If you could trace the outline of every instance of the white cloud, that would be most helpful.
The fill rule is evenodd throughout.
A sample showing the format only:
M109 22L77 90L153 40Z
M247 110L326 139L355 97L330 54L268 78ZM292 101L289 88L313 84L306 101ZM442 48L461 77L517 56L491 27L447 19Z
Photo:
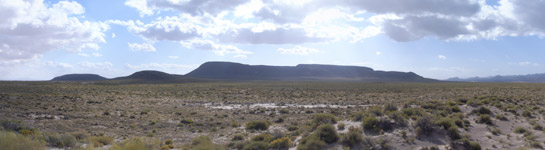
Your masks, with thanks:
M297 46L293 48L284 49L286 48L280 48L276 50L282 54L299 55L308 55L314 53L320 53L321 51L317 49L310 48L299 46Z
M69 51L78 52L84 49L99 49L98 43L105 43L104 32L109 29L108 25L100 22L80 21L79 19L84 12L84 8L77 2L61 1L52 5L46 4L41 0L31 0L27 1L19 0L0 0L0 60L14 60L29 59L54 49L63 49ZM32 44L27 43L32 40Z
M169 59L178 59L180 57L178 56L168 56Z
M139 12L141 16L147 16L152 15L161 11L174 10L184 13L187 13L193 15L200 15L209 14L216 15L224 11L231 10L240 5L249 2L249 0L127 0L124 4L130 7L136 8Z
M514 64L518 64L517 65L525 67L526 66L532 66L536 67L540 66L540 64L532 62L527 61L523 61L523 62L514 63ZM511 64L513 64L512 62Z
M447 57L443 55L438 55L438 59L445 60L447 59Z
M383 54L379 51L376 51L375 53L376 55L380 55Z
M202 50L210 50L214 52L216 54L220 56L224 56L226 54L232 54L243 55L254 54L251 52L242 50L234 46L230 45L225 45L217 44L209 40L188 40L190 41L185 41L181 42L182 45L187 48Z
M156 49L152 44L146 43L139 44L137 43L128 43L129 48L133 51L143 51L152 52L156 51Z
M111 38L115 38L116 36L116 34L114 33L112 33Z

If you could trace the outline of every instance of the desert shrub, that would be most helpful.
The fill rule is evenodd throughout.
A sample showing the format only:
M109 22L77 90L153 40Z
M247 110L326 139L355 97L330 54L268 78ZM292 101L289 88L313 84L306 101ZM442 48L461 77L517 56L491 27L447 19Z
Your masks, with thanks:
M118 144L116 144L110 149L113 150L154 150L159 148L159 142L154 140L145 140L138 138L134 138L126 140L122 143Z
M535 124L533 127L534 130L543 130L544 129L543 126L539 125L540 124Z
M355 112L357 113L353 114L352 118L354 118L351 120L356 121L363 121L361 120L367 116L365 113L361 112Z
M46 141L48 146L60 148L74 147L76 143L76 138L69 134L61 135L50 134L45 136L45 141Z
M403 127L407 125L408 121L407 120L407 116L402 112L397 111L392 113L389 116L389 118L393 119L395 121L395 125Z
M269 149L269 144L267 142L259 141L251 141L244 145L243 150L265 150Z
M372 117L368 117L363 120L362 125L364 131L369 132L378 132L380 130L378 126L378 119L376 117L370 116Z
M421 109L413 108L406 108L401 110L403 113L404 114L408 117L414 120L418 117L423 115L423 113Z
M320 138L314 134L312 134L306 137L301 140L297 147L297 150L318 150L322 149L328 145L324 142L325 141L320 140Z
M245 136L241 134L237 134L233 136L232 141L241 141L245 139Z
M397 111L398 109L396 105L395 107L395 105L391 103L388 103L384 105L384 112L388 112Z
M451 118L445 117L443 117L441 118L434 123L442 127L446 130L452 127L456 127L458 125L455 125L454 120Z
M311 123L314 128L320 125L327 124L335 124L337 121L334 115L330 114L318 114L314 115Z
M288 128L288 131L293 131L298 130L298 127L296 126L288 126L287 130Z
M489 131L494 135L500 135L501 134L501 130L497 128L490 128Z
M417 119L415 123L416 131L417 136L427 136L431 134L434 130L433 127L434 127L432 122L430 118L428 117L421 117Z
M529 118L533 118L533 117L532 113L528 110L524 110L522 113L522 116Z
M538 142L534 141L530 141L529 144L532 148L541 149L543 149L543 146Z
M367 112L375 116L382 116L383 114L383 109L378 106L372 106L370 107L369 107L367 111L369 111Z
M80 131L81 132L72 132L71 135L77 139L75 140L82 140L87 138L91 136L88 134L88 133Z
M273 138L273 136L269 134L263 133L264 134L260 134L255 136L250 140L253 141L257 141L270 142Z
M283 123L284 122L284 118L282 117L277 118L274 122L277 123Z
M449 106L450 111L453 112L461 112L461 109L457 106Z
M482 123L490 125L494 124L493 123L491 119L490 115L486 114L481 114L483 115L480 115L477 121L478 123Z
M481 114L489 114L490 115L492 113L491 110L484 106L480 106L477 110L476 113Z
M258 120L256 121L252 121L247 123L246 125L246 129L251 130L267 130L269 127L270 123L268 121Z
M215 144L211 141L209 137L205 136L200 136L195 138L194 138L191 143L191 146L192 150L223 150L226 148L224 148L220 145Z
M455 127L450 127L449 129L448 127L447 134L452 140L456 140L461 138L461 136L457 128Z
M363 141L363 137L361 132L362 131L356 128L351 127L347 133L341 135L341 143L346 146L351 147L351 148L362 143Z
M291 141L289 137L284 137L277 139L271 142L269 145L270 148L279 149L288 149L291 145Z
M345 124L343 123L338 123L337 126L338 130L344 130L345 128Z
M504 121L508 121L507 117L504 116L506 115L501 114L499 115L494 116L496 117L496 119Z
M451 142L451 146L453 149L457 149L474 150L481 150L481 147L479 143L470 141L469 139L465 138L459 140Z
M322 140L327 143L330 144L330 143L334 143L338 141L339 137L337 134L336 130L332 125L328 124L324 125L321 125L316 129L315 134L320 138L318 139Z
M194 123L192 119L182 119L180 122L180 123L185 125L189 125Z
M94 136L90 138L92 143L93 143L94 147L101 147L105 145L111 145L114 141L115 140L111 137L103 136Z
M18 134L11 132L0 131L0 147L1 149L12 150L45 150L46 148L46 143L45 143L41 141L34 140L28 137Z
M514 131L516 133L520 134L524 134L530 131L527 130L529 129L524 128L524 127L519 126L515 128Z

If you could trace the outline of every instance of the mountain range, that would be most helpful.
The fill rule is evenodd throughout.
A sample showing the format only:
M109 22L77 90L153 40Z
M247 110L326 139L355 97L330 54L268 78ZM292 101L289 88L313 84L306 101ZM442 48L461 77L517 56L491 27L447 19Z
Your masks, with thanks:
M456 78L451 78L447 79L447 81L468 82L512 82L533 83L545 83L545 73L541 74L533 74L523 75L519 75L499 76L501 75L486 77L480 77L462 78L454 77Z
M425 78L412 72L381 71L377 71L367 67L353 66L322 65L314 64L302 64L295 66L279 66L251 65L229 62L207 62L185 75L170 74L158 71L151 71L149 70L136 72L128 76L109 79L93 74L69 74L53 78L51 81L114 81L134 83L151 83L158 82L162 83L183 82L215 81L219 80L238 81L258 81L262 80L273 81L346 81L369 82L432 82L437 80Z

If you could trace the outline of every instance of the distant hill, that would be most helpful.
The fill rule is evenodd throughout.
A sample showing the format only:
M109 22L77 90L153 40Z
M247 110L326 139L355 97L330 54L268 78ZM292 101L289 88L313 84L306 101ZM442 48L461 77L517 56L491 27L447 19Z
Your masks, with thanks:
M502 76L496 75L498 76L482 77L460 78L454 77L456 78L450 78L446 80L449 81L469 82L515 82L534 83L545 83L545 73L541 74L537 74L519 75Z
M106 80L108 79L99 75L93 74L66 74L68 75L64 75L57 77L54 78L50 81L95 81Z
M187 77L183 75L169 74L164 72L148 70L146 70L142 71L136 72L128 76L115 78L111 80L115 82L126 83L175 83L194 82L198 82L207 81L209 80L201 79L197 79L189 77Z
M412 72L398 72L376 71L368 67L350 66L323 65L309 64L303 64L295 66L276 66L254 65L250 65L228 62L208 62L203 64L196 69L185 75L189 77L228 80L323 80L333 80L340 81L344 80L349 81L380 82L421 82L434 81L436 80L424 78Z

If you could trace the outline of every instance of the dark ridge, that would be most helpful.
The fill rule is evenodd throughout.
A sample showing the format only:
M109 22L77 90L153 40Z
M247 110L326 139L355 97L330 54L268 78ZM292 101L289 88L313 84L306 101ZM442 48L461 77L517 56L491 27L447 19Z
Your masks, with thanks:
M197 79L189 77L183 76L184 75L169 74L164 72L149 70L146 70L142 71L136 72L128 76L115 78L109 81L109 82L116 83L179 83L198 82L208 81L210 80Z
M519 75L501 76L499 75L487 77L478 77L464 78L460 78L456 77L447 79L446 81L470 82L501 82L505 83L510 82L533 83L545 83L545 73L541 74L537 74Z
M99 75L93 74L66 74L68 75L64 75L53 78L51 81L97 81L106 80L108 79Z
M353 81L376 82L421 82L434 81L436 80L424 78L412 72L398 72L376 71L368 67L352 66L323 65L313 64L303 64L295 66L276 66L254 65L250 65L228 62L206 62L185 76L197 78L217 79L226 80L292 80L296 81L301 80L342 80Z

